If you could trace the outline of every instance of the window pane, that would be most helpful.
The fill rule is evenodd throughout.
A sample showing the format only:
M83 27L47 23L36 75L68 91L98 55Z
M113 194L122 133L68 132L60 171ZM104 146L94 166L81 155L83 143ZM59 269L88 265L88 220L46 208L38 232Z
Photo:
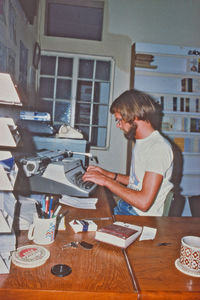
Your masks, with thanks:
M107 131L106 128L102 128L94 127L93 126L92 131L91 146L104 147L105 147L106 143L106 135Z
M76 107L76 119L75 117L76 121L74 122L78 123L85 124L90 124L90 105L85 104L81 103L78 103Z
M57 82L56 98L59 99L71 99L71 80L58 79Z
M50 75L54 75L55 73L56 57L50 56L41 56L41 61L40 74Z
M61 76L65 76L72 77L72 70L73 64L73 60L74 59L70 58L59 57L58 62L58 75Z
M94 92L94 102L100 102L98 103L108 104L109 102L110 85L110 83L102 82L97 82L95 83Z
M84 135L84 139L89 140L89 127L87 126L82 126L79 125L75 126L75 127L80 130L83 134Z
M91 102L92 94L92 82L82 81L79 80L78 82L77 89L77 100L81 101L90 102Z
M52 115L53 106L53 102L51 101L41 100L39 105L39 109L42 111L50 113Z
M93 60L86 60L80 59L79 64L79 78L89 78L89 79L93 78L93 74L94 62Z
M104 61L97 61L96 64L96 73L95 78L101 80L105 80L109 81L110 79L110 62Z
M108 112L108 106L100 105L94 105L93 108L93 120L92 124L95 125L103 126L107 126Z
M55 121L70 124L71 114L71 104L69 103L65 103L56 101L55 112Z
M48 3L47 7L46 22L46 35L62 37L76 38L94 40L101 40L103 20L103 5L97 5L100 7L89 7L89 5L73 5L62 3Z
M54 86L54 79L50 78L40 78L40 97L43 98L52 98L53 100Z

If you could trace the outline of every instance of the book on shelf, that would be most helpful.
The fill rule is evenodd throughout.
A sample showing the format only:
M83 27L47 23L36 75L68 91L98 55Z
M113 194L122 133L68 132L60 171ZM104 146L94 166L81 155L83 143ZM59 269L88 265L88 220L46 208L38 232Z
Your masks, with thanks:
M135 67L142 68L155 69L158 67L156 65L152 65L145 62L142 62L144 63L138 62L136 60L135 65Z
M182 92L192 92L193 90L193 79L191 78L183 78L181 81L181 86Z
M150 62L154 60L154 56L150 54L140 53L136 53L136 60L150 61Z
M143 227L135 225L122 222L115 222L113 223L105 226L98 229L95 234L95 239L99 241L103 242L122 248L127 248L130 244L134 242L141 233Z

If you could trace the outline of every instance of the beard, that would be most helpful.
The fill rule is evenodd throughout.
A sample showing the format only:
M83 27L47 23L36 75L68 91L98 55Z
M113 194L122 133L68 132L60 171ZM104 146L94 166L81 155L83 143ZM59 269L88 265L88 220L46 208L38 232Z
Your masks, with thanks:
M131 127L129 131L125 133L124 134L125 138L129 140L133 141L137 140L135 139L136 133L137 125L133 122Z

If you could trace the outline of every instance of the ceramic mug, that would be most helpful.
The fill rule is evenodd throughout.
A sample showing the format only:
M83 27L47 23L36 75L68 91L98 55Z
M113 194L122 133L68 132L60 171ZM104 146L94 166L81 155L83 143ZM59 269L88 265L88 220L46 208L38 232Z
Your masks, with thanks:
M200 237L194 236L186 236L181 239L181 243L180 258L179 260L182 266L188 270L200 274Z
M31 240L32 240L37 244L45 245L50 244L54 241L55 237L56 223L57 219L56 217L50 218L39 218L37 214L35 214L33 220L33 224L30 225L28 232L28 239Z

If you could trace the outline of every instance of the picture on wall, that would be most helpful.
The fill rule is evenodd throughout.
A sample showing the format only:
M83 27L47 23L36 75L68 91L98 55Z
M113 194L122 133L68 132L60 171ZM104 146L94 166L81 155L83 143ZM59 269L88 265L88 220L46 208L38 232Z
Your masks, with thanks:
M6 0L0 0L0 21L2 21L5 25L6 23L6 19L5 10L5 6Z
M7 48L0 40L0 72L6 72L7 70Z
M14 8L11 3L11 1L9 1L9 28L10 34L10 38L16 45L16 13Z
M9 73L15 78L15 60L16 56L14 51L10 49L8 49L8 55L7 53L8 58L7 71Z
M23 87L23 91L26 92L27 88L27 76L28 58L28 50L25 46L21 40L20 42L20 54L19 75L19 84L22 89Z

